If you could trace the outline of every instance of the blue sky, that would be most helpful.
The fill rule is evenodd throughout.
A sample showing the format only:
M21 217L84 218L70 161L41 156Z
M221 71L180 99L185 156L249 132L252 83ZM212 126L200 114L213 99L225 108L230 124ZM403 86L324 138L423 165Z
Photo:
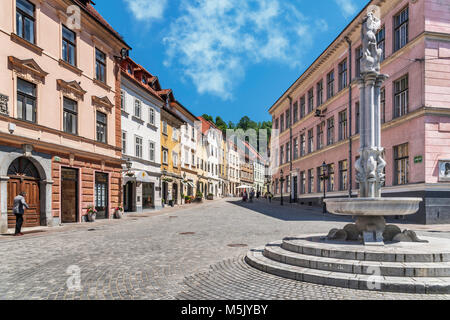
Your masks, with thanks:
M192 112L197 115L205 113L235 122L245 115L256 121L270 121L268 109L334 39L366 4L367 0L171 0L96 0L96 8L133 48L129 55L153 74L158 76L163 87L173 89L176 98Z

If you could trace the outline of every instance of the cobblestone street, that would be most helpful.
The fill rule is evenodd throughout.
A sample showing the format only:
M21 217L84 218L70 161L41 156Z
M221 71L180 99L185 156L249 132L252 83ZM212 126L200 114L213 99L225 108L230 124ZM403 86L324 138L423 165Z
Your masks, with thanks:
M243 257L248 250L285 237L311 233L327 233L330 228L344 226L349 220L322 214L317 210L288 206L281 208L277 203L269 204L264 200L243 204L236 200L227 199L167 211L157 215L138 217L134 215L123 220L107 223L69 227L59 232L49 231L27 235L19 238L0 237L0 299L7 299L404 299L417 298L450 299L448 295L432 295L424 296L351 290L303 283L276 277L251 268L244 262ZM76 270L80 270L80 290L68 290L68 284L76 284ZM434 236L449 237L449 233L441 230L430 230Z

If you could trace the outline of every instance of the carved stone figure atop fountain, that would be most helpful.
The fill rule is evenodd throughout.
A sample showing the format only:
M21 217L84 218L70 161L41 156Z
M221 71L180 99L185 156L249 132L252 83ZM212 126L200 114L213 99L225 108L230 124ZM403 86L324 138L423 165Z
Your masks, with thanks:
M329 199L325 200L328 210L335 214L357 216L356 224L351 228L347 225L347 230L358 230L359 238L364 240L364 244L383 244L383 234L390 240L396 237L391 233L387 237L386 228L385 216L397 216L413 214L417 212L422 198L381 198L381 190L385 180L384 168L387 162L383 159L384 149L381 145L381 132L380 99L381 86L388 76L380 73L380 66L382 51L377 46L376 34L381 25L380 21L373 12L369 12L363 20L361 33L363 53L361 64L360 76L358 80L360 91L360 157L356 163L356 178L360 186L359 199ZM329 234L328 239L335 239L338 234L341 241L345 233L334 230ZM415 241L419 239L415 236L409 236L412 232L404 232L405 237L397 237L399 239ZM355 234L346 238L355 238ZM398 230L393 227L388 230Z

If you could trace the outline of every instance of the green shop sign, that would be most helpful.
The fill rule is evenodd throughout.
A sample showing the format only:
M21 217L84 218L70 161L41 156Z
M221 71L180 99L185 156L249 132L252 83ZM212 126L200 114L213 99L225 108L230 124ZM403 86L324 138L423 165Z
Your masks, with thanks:
M416 163L422 163L423 161L423 156L416 156L414 159L414 163L418 164Z

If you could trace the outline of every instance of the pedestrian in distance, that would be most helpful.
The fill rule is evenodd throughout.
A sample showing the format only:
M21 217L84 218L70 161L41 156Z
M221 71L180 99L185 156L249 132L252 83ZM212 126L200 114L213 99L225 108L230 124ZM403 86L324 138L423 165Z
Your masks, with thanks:
M170 189L168 192L168 196L167 196L169 204L171 207L174 207L173 199L172 195L172 191Z
M29 207L25 200L26 192L21 192L14 198L13 211L14 216L15 215L16 219L16 223L15 232L14 236L23 236L23 234L21 231L22 226L23 222L24 208L29 209Z

